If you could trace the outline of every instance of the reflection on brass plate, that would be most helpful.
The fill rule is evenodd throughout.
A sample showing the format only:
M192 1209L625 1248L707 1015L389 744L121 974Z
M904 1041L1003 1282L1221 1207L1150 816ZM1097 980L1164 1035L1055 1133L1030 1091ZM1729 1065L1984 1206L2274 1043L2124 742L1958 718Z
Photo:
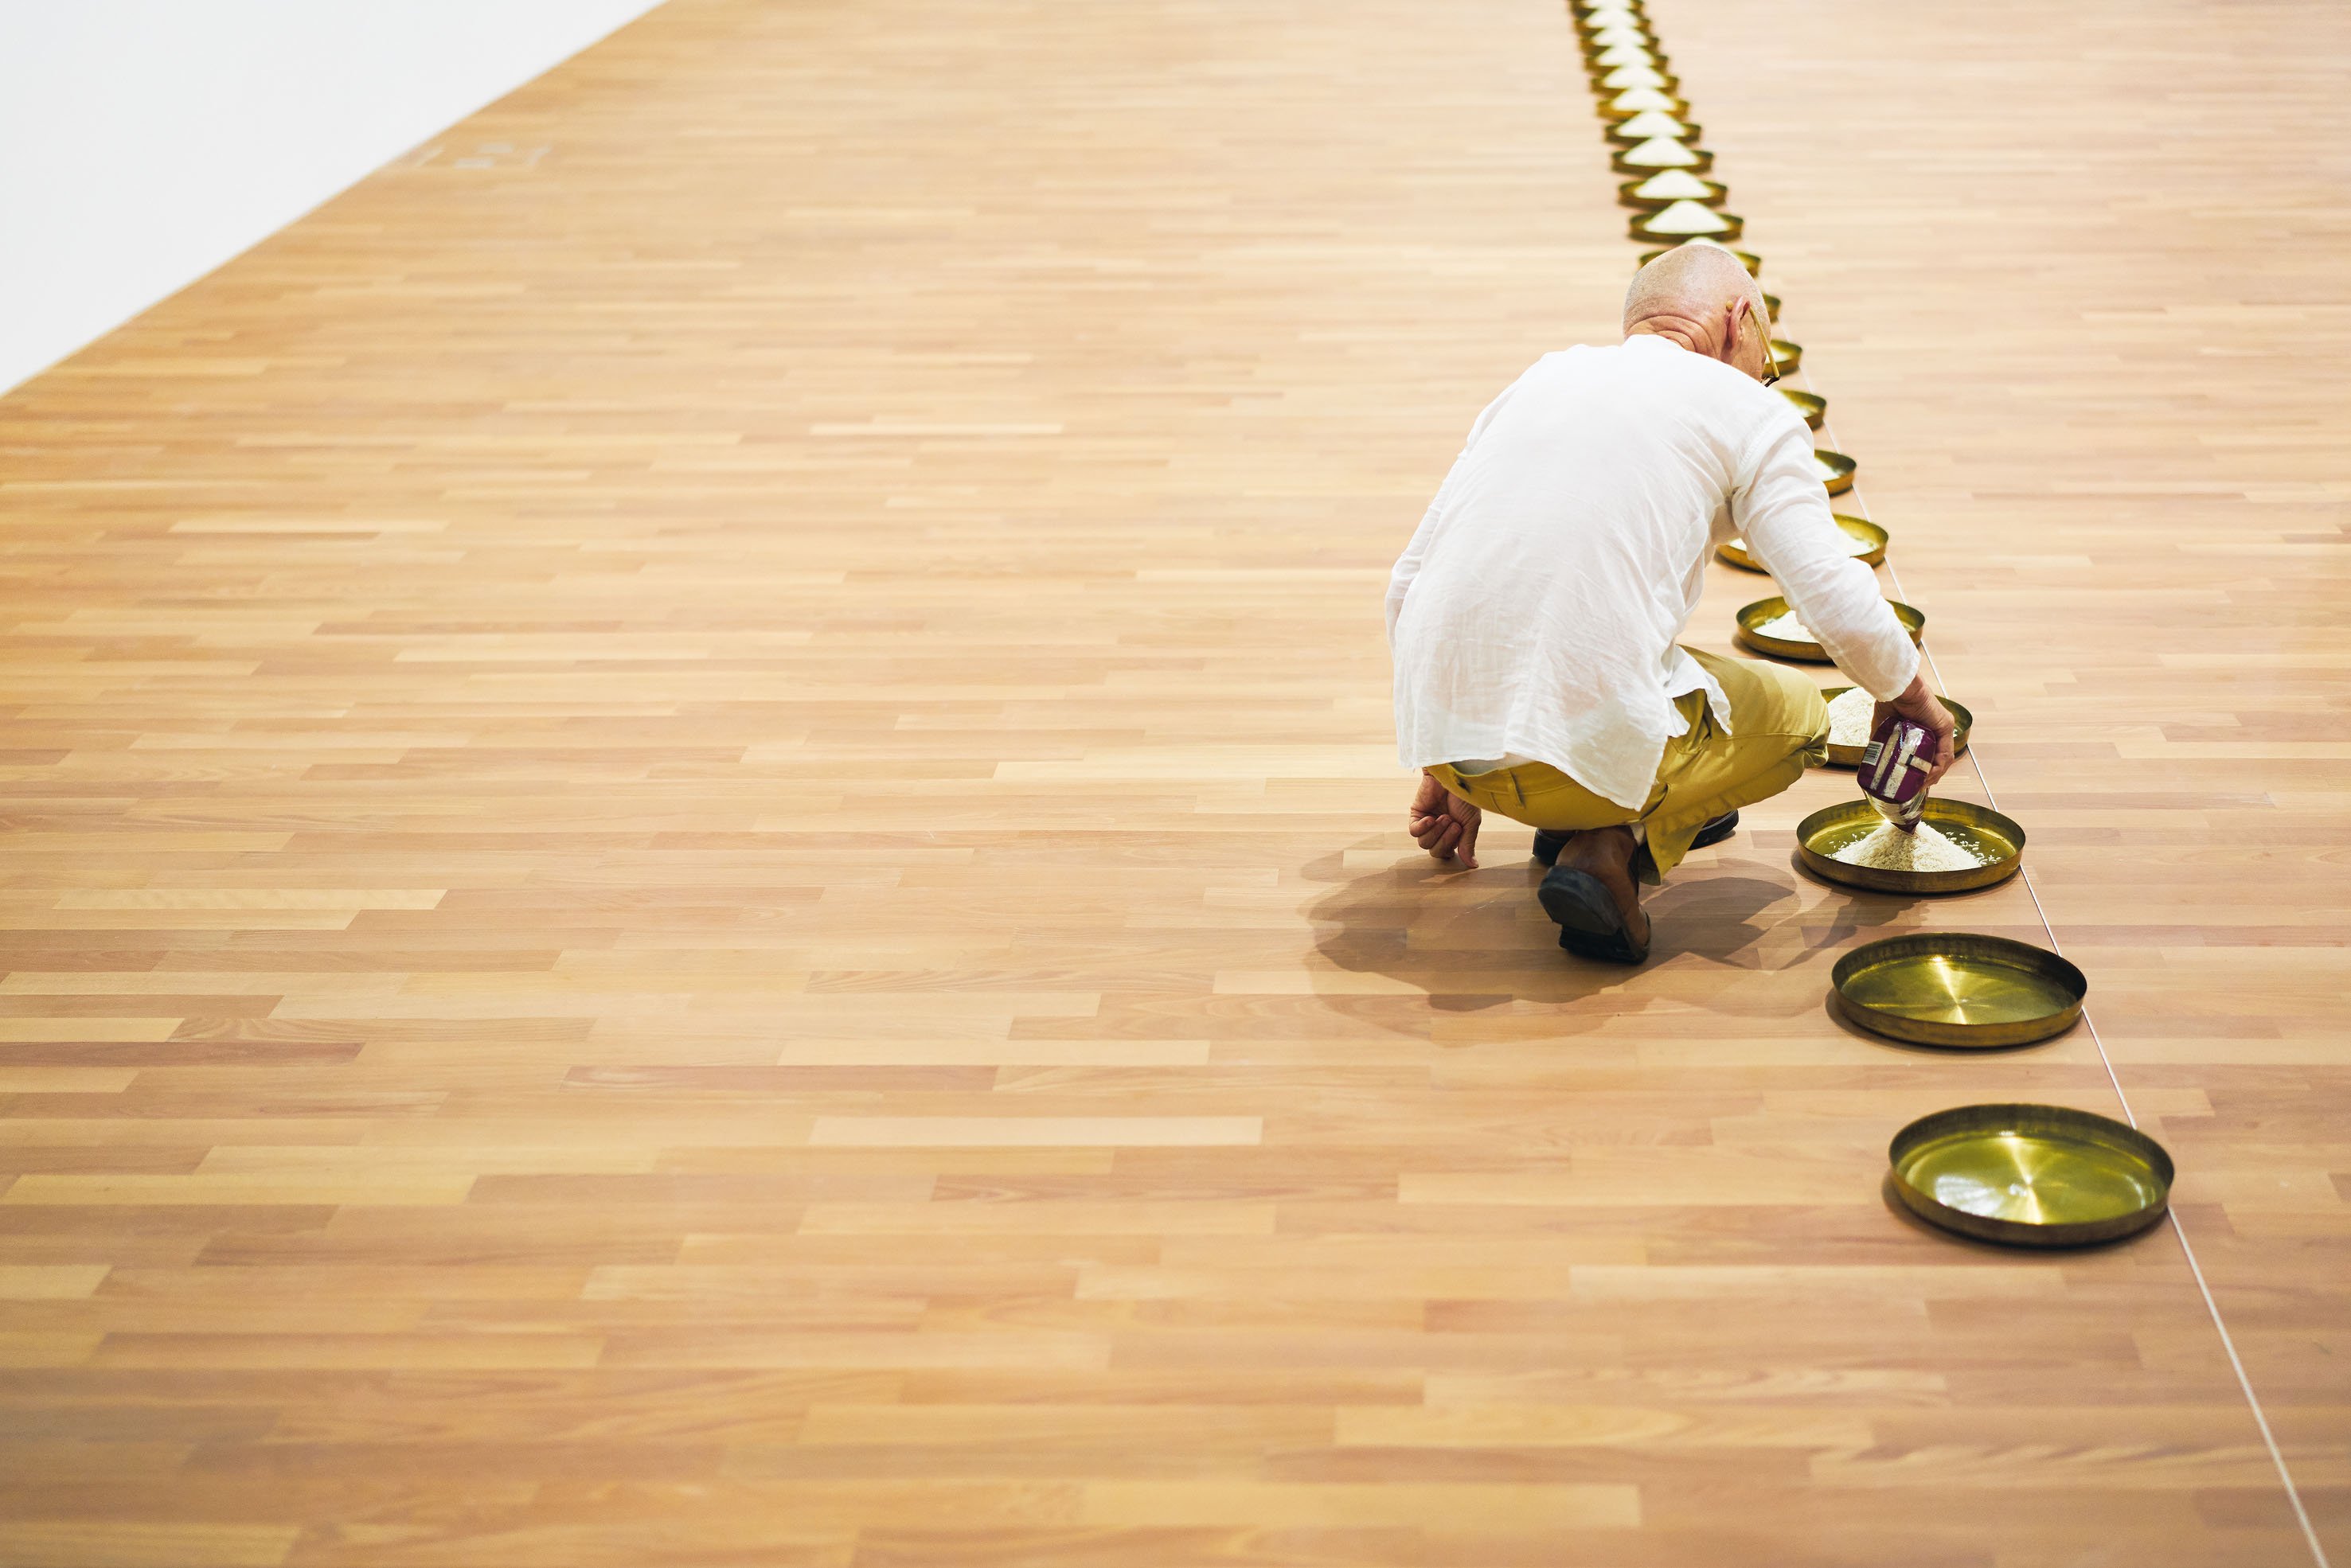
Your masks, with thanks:
M1832 663L1826 652L1815 639L1788 635L1788 628L1772 625L1792 612L1785 597L1774 596L1741 607L1736 613L1736 640L1756 650L1779 658L1809 663ZM1915 643L1922 636L1925 615L1905 602L1886 601Z
M1840 959L1832 971L1832 997L1839 1012L1863 1029L1906 1042L1952 1048L2005 1048L2047 1040L2069 1030L2080 1017L2087 983L2080 969L2058 954L2007 938L1958 932L1928 932L1868 942Z
M1736 240L1743 229L1743 219L1736 214L1719 212L1693 201L1680 199L1656 212L1635 215L1627 227L1635 239L1665 240L1704 237L1725 243Z
M1889 538L1885 529L1870 520L1841 514L1833 514L1834 520L1847 537L1851 554L1863 564L1875 567L1885 559ZM1728 564L1748 570L1761 572L1766 570L1750 555L1741 538L1734 538L1718 549L1718 556Z
M1692 201L1707 206L1719 203L1727 195L1727 187L1680 170L1671 170L1620 185L1620 204L1644 212L1658 212L1678 201Z
M1782 340L1773 339L1771 344L1775 370L1783 377L1794 373L1801 366L1803 351L1801 345Z
M1852 489L1857 466L1857 461L1840 453L1816 448L1813 455L1815 469L1831 497L1844 494Z
M1801 821L1797 830L1799 864L1821 881L1876 892L1939 894L1970 891L2005 881L2019 870L2026 836L2020 824L1993 809L1930 794L1927 799L1922 821L1973 860L1974 864L1949 871L1925 871L1870 866L1838 858L1838 854L1883 829L1892 832L1875 805L1863 797L1815 811Z
M1938 698L1952 716L1955 722L1954 739L1954 756L1964 754L1968 748L1972 727L1972 711L1947 695ZM1858 767L1866 744L1839 745L1833 738L1828 747L1828 765L1842 767ZM1823 689L1823 701L1832 703L1855 688L1841 685Z
M2017 1246L2056 1247L2112 1240L2146 1229L2164 1216L2175 1174L2173 1160L2158 1143L2126 1124L2095 1113L2056 1106L2002 1103L1963 1106L1922 1117L1896 1133L1888 1148L1896 1193L1906 1207L1937 1227L1986 1240Z

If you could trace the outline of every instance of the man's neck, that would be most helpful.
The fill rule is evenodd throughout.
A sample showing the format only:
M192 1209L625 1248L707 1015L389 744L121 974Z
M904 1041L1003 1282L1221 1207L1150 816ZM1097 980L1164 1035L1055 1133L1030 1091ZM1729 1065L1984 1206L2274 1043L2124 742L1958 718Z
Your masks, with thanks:
M1641 335L1659 338L1689 351L1715 358L1713 347L1698 323L1673 317L1653 317L1635 324L1625 330L1626 342Z

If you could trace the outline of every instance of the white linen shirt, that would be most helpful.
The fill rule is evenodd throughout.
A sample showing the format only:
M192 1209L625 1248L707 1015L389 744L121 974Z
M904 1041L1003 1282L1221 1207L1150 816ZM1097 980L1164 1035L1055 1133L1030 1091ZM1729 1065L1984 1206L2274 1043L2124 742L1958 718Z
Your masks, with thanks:
M1708 555L1735 535L1777 581L1792 608L1849 678L1883 700L1899 695L1917 672L1918 653L1834 521L1806 427L1789 402L1729 365L1645 333L1613 347L1580 346L1543 356L1485 410L1392 574L1386 602L1400 761L1411 768L1443 763L1541 760L1613 802L1637 809L1650 794L1667 741L1687 728L1673 699L1700 689L1726 734L1732 720L1722 691L1676 643L1698 601Z

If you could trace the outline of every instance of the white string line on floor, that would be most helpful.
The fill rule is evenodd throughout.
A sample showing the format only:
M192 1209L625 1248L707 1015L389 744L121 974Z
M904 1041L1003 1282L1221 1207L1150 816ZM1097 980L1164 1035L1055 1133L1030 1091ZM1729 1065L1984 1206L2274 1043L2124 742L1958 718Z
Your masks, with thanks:
M2332 1567L2228 1328L2176 1209L2166 1212L2230 1364L2248 1405L2317 1568ZM2129 1124L2136 1129L2139 1124L2085 1001L2081 1016ZM2027 865L2020 865L2018 873L2048 936L2052 950L2064 956L2062 946ZM1971 744L1967 755L1992 809L2001 809L1978 748ZM1923 632L1919 646L1939 691L1949 690ZM1855 514L1872 522L1857 479L1844 497ZM1910 603L1889 549L1885 565L1899 599ZM1830 421L1824 415L1819 433L1833 443L1834 439ZM1805 389L1825 398L1804 374Z

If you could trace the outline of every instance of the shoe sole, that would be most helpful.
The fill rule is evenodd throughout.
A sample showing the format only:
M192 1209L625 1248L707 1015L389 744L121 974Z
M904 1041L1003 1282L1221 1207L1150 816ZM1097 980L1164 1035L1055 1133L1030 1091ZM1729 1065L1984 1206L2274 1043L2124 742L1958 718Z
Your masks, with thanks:
M1606 888L1592 873L1555 866L1545 877L1537 894L1547 915L1561 927L1560 946L1579 956L1619 964L1638 965L1647 957L1647 947L1633 944L1624 917Z

